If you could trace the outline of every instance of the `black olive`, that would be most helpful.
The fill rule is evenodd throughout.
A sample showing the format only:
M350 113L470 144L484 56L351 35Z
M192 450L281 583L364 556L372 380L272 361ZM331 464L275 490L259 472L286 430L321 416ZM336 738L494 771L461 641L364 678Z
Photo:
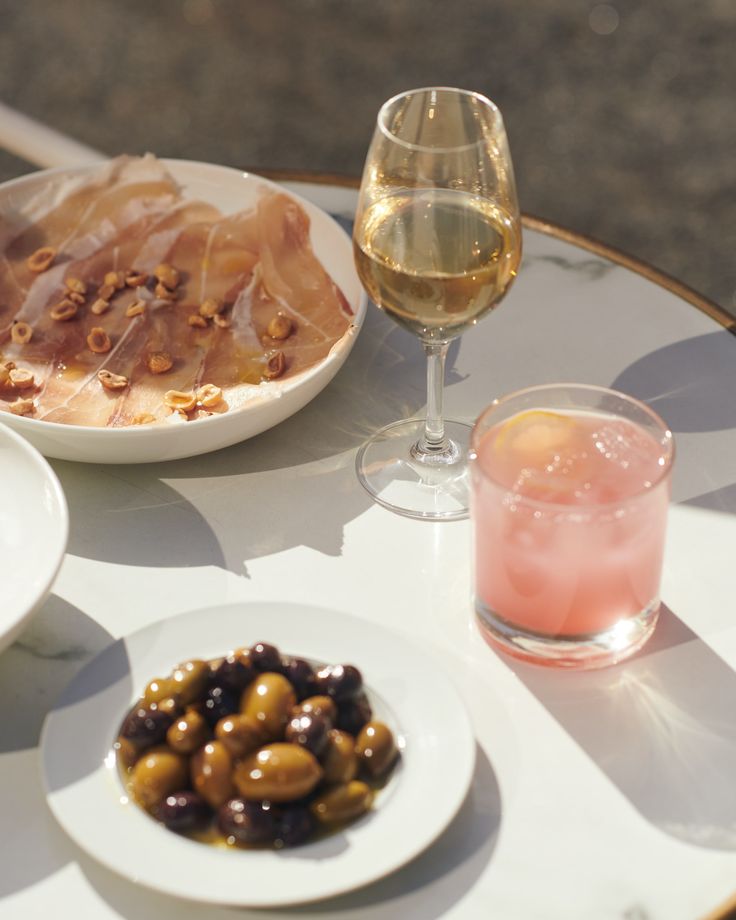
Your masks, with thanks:
M275 810L267 803L246 800L241 798L233 798L220 807L218 814L218 825L221 832L226 838L232 838L227 841L252 844L259 843L270 843L274 841L277 831L277 822Z
M219 686L214 686L209 689L206 694L203 707L203 714L210 727L212 730L220 719L233 713L238 711L238 705L237 698L226 688Z
M356 736L367 722L372 718L372 711L367 699L363 694L356 698L339 703L337 719L335 724L337 728L350 734Z
M331 725L324 717L313 713L302 713L291 718L285 730L285 741L304 747L318 757L327 743L328 735Z
M190 789L170 794L159 804L154 813L155 817L162 822L171 830L179 832L191 831L204 826L210 819L211 811L202 798Z
M294 688L298 699L300 701L314 694L316 687L316 675L311 665L305 659L297 658L290 658L286 664L283 674L290 682Z
M327 695L339 702L353 698L359 694L362 689L362 675L356 667L349 665L343 665L327 666L319 670L317 674L317 691Z
M276 672L281 673L283 670L282 660L279 650L274 646L267 643L258 642L249 649L248 656L255 670L259 672Z
M121 736L132 742L138 748L148 747L163 741L170 726L174 720L171 715L159 709L140 707L132 711L124 721L121 731Z
M255 672L234 655L230 655L223 660L213 673L213 683L239 695L254 678Z
M278 823L278 830L274 841L276 846L289 847L297 846L307 841L314 831L316 822L307 807L290 807L283 810Z

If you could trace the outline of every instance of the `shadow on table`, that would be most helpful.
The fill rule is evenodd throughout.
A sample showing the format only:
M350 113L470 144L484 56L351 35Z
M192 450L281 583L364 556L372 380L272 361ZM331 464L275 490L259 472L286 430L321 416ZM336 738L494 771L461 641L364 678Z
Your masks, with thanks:
M183 902L140 888L116 876L79 852L79 864L88 881L119 916L134 920L144 917L155 917L159 920L192 920L205 917L210 920L238 915L269 920L284 916L328 917L332 919L369 920L373 918L400 917L404 920L434 920L446 914L449 909L468 894L493 857L501 821L501 803L499 786L493 768L479 747L471 789L458 815L435 844L401 870L374 884L349 895L308 906L277 911L271 910L237 911Z
M72 847L47 808L41 778L38 744L42 723L60 691L88 660L112 641L112 637L98 624L79 610L57 596L51 595L16 642L3 652L0 662L0 750L3 766L3 782L0 788L0 822L7 833L2 852L3 871L0 875L0 899L29 887L58 872L74 857Z
M736 513L736 482L715 490L693 497L684 502L684 504L724 513Z
M304 545L330 556L341 555L345 525L371 507L372 501L356 481L353 450L381 425L416 414L425 402L425 359L419 342L371 307L364 328L344 368L326 390L295 416L257 437L218 452L169 463L101 467L55 460L54 465L68 499L71 517L69 552L77 556L125 565L158 566L218 566L242 575L246 561ZM461 379L453 369L460 343L454 343L448 358L448 384Z
M668 835L705 848L736 850L736 797L732 791L736 767L736 673L665 606L655 633L646 647L627 662L609 669L572 674L515 662L511 665L521 680L647 821Z
M716 332L690 338L653 351L631 364L611 383L612 387L643 400L662 416L674 432L704 432L736 428L736 375L734 371L736 344L732 333L724 329Z

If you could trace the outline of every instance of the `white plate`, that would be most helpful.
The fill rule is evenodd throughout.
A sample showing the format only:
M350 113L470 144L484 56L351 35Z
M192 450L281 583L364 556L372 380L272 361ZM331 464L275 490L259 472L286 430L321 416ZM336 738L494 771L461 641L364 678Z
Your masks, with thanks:
M74 679L47 718L42 737L42 761L48 801L56 817L75 842L96 859L127 878L172 895L214 903L259 907L305 903L350 891L382 877L403 865L432 843L456 814L468 790L474 768L475 742L466 709L454 688L433 662L406 639L363 620L321 608L285 603L253 603L213 607L177 616L141 630L107 648ZM167 672L186 657L212 657L257 641L273 642L284 652L330 663L354 662L363 673L374 712L396 731L403 755L388 785L378 794L374 810L343 831L313 843L280 852L218 849L175 835L146 815L137 805L126 801L113 759L108 756L122 718L150 678Z
M47 595L63 558L68 538L68 512L65 497L56 475L41 455L21 437L0 423L0 477L2 484L0 503L0 582L2 586L2 599L0 603L0 651L10 644Z
M71 460L105 463L135 463L169 460L206 453L252 437L283 421L302 408L330 382L348 356L364 318L367 300L354 268L351 241L343 229L326 213L308 201L263 178L227 167L197 162L162 159L187 198L208 202L225 214L249 208L255 203L259 189L263 187L278 188L298 201L310 217L312 247L327 271L343 292L354 314L351 326L323 360L304 372L282 382L275 381L258 388L260 397L239 409L183 424L163 424L112 429L55 423L3 413L3 421L24 436L46 456ZM0 184L0 219L4 210L19 208L45 185L96 170L98 165L68 169L46 170Z

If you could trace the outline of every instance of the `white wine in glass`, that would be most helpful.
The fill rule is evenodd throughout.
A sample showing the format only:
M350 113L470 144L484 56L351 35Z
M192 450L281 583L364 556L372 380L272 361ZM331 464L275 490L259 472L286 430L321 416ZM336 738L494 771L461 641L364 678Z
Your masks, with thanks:
M392 98L382 106L365 165L353 235L355 259L359 276L371 299L391 318L420 338L428 358L428 393L426 418L395 422L375 434L359 451L356 462L359 479L379 503L406 516L435 520L464 518L468 509L467 448L471 425L443 419L442 398L444 363L449 343L499 304L516 275L521 257L521 225L512 167L502 118L496 106L482 95L462 90L436 87L409 91Z

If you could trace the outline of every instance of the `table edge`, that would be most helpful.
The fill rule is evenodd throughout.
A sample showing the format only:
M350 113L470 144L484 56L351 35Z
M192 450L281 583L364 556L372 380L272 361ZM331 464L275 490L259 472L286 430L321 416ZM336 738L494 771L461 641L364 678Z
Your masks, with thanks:
M736 336L736 319L721 306L674 277L642 260L620 249L536 215L524 213L522 217L523 226L575 245L635 272L674 294L714 320ZM361 181L357 178L346 174L313 172L302 170L256 168L248 170L278 182L301 182L357 189Z

